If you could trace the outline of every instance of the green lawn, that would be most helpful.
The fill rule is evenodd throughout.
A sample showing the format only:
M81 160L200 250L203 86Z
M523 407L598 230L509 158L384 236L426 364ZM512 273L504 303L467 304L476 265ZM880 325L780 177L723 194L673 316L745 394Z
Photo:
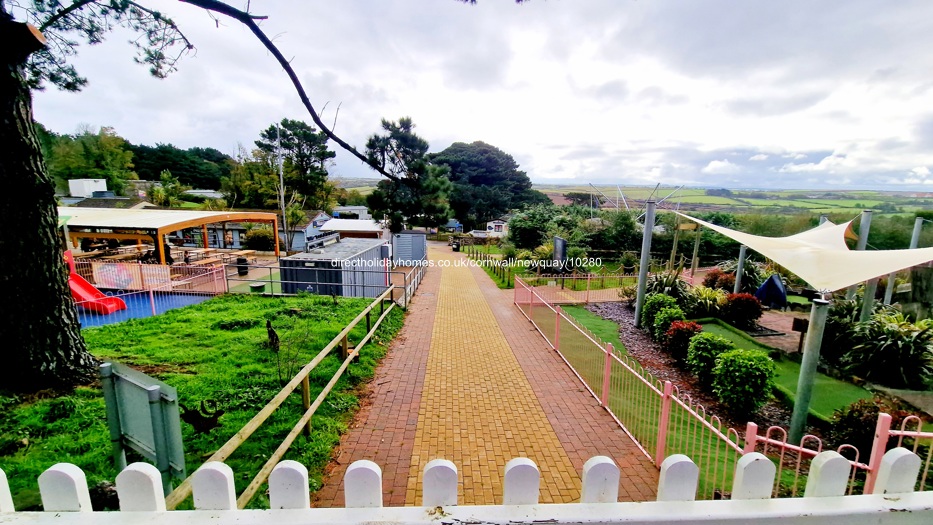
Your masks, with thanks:
M372 300L339 298L336 307L330 297L308 296L276 298L233 294L152 317L82 331L91 352L102 360L122 361L177 388L181 405L193 408L210 401L224 410L219 427L200 434L187 423L182 423L187 469L189 475L260 410L294 374L349 323ZM113 481L116 473L112 461L103 400L99 385L80 387L71 395L23 397L0 393L0 445L0 464L8 477L17 510L35 509L39 503L36 480L43 471L57 462L75 463L86 472L90 487L103 480ZM323 470L359 404L355 388L371 377L389 342L401 326L403 313L398 308L391 312L371 343L365 347L313 418L311 438L299 437L285 457L307 465L311 473L311 491L321 487ZM304 411L298 390L226 462L236 474L237 492L242 491ZM332 353L310 375L312 400L338 369L341 360ZM282 342L277 353L267 348L266 320L271 321ZM262 490L253 500L253 506L269 508ZM363 335L365 325L352 331L351 344Z
M235 276L230 278L228 282L230 293L251 293L250 285L254 283L265 283L266 287L263 293L268 293L281 294L280 272L277 267L270 267L270 271L262 276L244 277Z
M834 410L844 408L859 400L873 398L871 392L859 386L830 377L818 372L816 376L811 401L810 414L822 420L829 421L832 417ZM775 379L777 388L782 396L786 397L792 406L800 370L800 364L789 359L776 360L777 375ZM775 349L759 343L749 336L717 323L701 323L705 332L713 333L730 340L740 348L762 350L772 354Z
M623 353L627 353L624 344L619 337L619 328L617 323L605 319L589 311L583 306L568 305L562 307L565 313L572 317L577 324L586 328L603 341L612 344L615 349Z

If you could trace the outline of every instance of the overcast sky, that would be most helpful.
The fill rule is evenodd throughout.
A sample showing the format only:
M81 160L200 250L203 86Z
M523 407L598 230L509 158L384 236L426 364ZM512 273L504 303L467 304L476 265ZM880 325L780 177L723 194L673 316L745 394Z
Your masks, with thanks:
M933 1L889 1L535 0L520 6L509 0L482 0L474 7L451 0L282 0L251 2L252 12L270 17L261 26L292 62L314 103L329 123L341 103L336 132L360 150L383 118L412 117L419 132L437 152L456 142L483 140L511 154L536 183L680 184L750 188L933 189ZM156 80L134 63L126 34L113 34L105 44L83 49L73 63L91 82L81 93L63 93L51 88L35 95L35 118L57 132L72 133L82 124L113 126L126 139L141 144L170 143L180 147L209 146L233 155L239 142L250 148L261 129L284 117L310 121L283 71L248 31L233 20L220 19L220 26L201 10L175 1L150 2L172 16L198 48L169 79ZM332 173L339 177L374 177L374 173L346 154L339 154Z

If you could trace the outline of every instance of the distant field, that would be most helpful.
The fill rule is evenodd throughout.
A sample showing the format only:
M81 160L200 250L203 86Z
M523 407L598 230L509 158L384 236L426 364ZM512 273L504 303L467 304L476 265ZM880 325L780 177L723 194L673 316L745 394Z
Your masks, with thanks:
M764 199L742 198L741 201L750 205L768 207L768 206L785 207L812 208L819 208L825 205L808 202L802 200L782 199Z
M675 198L672 198L673 202L706 204L716 204L738 206L746 206L746 203L732 198L715 196L699 195L682 197L678 194Z
M706 195L707 190L700 188L682 188L669 197L676 187L623 187L621 192L627 202L637 208L643 207L643 201L651 197L657 200L667 198L668 205L682 205L680 210L717 211L748 213L768 213L767 208L780 208L789 213L835 214L855 216L865 209L878 209L881 205L897 207L897 211L888 211L885 215L911 214L921 210L933 210L933 194L923 193L874 191L868 190L846 191L794 190L733 190L732 195ZM562 196L572 192L599 195L590 185L537 185L533 188L547 193L551 199L559 204L568 203ZM613 202L622 200L616 187L596 185L598 189Z

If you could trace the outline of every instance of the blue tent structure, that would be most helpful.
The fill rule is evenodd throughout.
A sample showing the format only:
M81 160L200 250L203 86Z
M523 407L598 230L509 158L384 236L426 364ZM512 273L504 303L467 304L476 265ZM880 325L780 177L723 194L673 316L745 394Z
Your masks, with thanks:
M754 295L760 301L762 305L767 306L773 309L784 309L787 305L786 290L779 274L772 274L758 289Z

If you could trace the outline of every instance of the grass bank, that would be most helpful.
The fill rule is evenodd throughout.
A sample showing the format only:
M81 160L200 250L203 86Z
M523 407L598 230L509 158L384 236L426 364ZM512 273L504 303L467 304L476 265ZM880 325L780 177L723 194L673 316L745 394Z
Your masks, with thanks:
M90 329L82 332L92 353L100 359L117 361L134 367L177 388L181 405L193 408L211 402L224 411L217 427L200 433L187 423L182 423L187 472L191 473L259 411L290 378L370 303L369 299L338 298L336 306L330 297L311 296L271 298L237 294L219 297L201 304L175 310L159 316ZM35 509L40 503L36 481L40 473L57 462L73 462L86 472L90 486L115 479L103 400L99 385L88 385L61 397L48 392L26 397L0 394L0 465L8 476L17 510ZM360 384L371 378L390 341L401 327L404 313L396 309L388 315L371 344L367 344L312 419L313 432L310 437L300 436L284 458L298 460L310 469L310 490L320 488L323 472L333 450L359 406L357 394ZM226 462L236 474L236 491L242 491L303 412L300 391L296 391ZM337 355L329 355L310 375L312 398L319 393L341 364ZM271 321L282 343L277 354L267 347L266 321ZM266 508L266 497L261 490L251 505ZM351 332L351 344L364 334L365 324Z

